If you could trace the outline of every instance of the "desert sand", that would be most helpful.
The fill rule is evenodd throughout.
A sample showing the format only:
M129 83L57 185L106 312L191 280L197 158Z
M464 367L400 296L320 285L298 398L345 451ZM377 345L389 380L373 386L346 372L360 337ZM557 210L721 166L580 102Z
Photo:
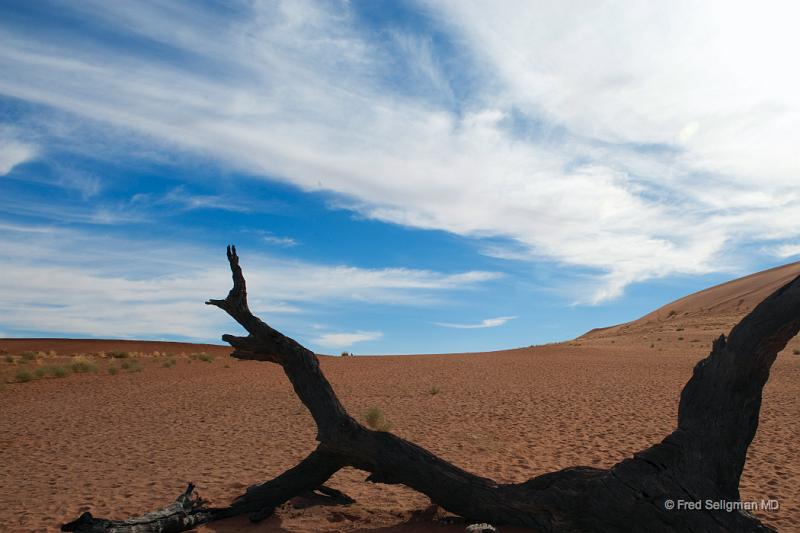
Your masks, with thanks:
M88 509L97 516L120 518L152 510L174 499L193 480L204 498L222 506L251 484L273 477L297 463L314 448L314 424L277 365L228 359L229 347L167 343L50 339L0 340L13 362L0 359L2 417L0 421L0 531L50 531ZM746 277L678 300L634 322L591 332L566 343L487 353L399 356L320 357L323 369L347 409L359 419L368 408L379 407L391 423L391 431L472 472L503 482L518 482L549 471L575 465L607 467L664 437L675 427L679 393L697 361L709 353L711 339L724 332L772 290L800 272L800 263ZM280 508L274 516L255 526L242 517L202 527L205 532L291 531L296 532L349 531L400 532L463 531L463 524L450 524L426 497L404 487L366 484L362 472L347 468L328 482L357 500L350 506L323 506L298 498ZM800 356L800 340L795 338L779 356L765 390L759 430L751 447L741 485L743 499L778 498L781 509L756 513L767 523L782 531L800 531L800 462L796 444L800 437ZM99 354L87 356L99 371L16 383L18 369L70 364L72 354ZM109 359L111 351L138 352L125 359ZM22 357L21 352L54 350L55 354ZM215 356L210 362L189 354L201 352ZM120 364L134 360L139 362L125 371ZM116 375L107 373L109 365L120 369Z

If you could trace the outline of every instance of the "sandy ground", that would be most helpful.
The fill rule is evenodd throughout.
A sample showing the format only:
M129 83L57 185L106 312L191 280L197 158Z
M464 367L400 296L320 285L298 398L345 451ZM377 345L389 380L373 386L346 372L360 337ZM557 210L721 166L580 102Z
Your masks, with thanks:
M314 448L314 423L292 391L281 369L269 363L232 361L223 347L106 341L0 341L0 349L8 350L11 361L0 355L0 407L0 531L52 531L85 510L112 519L136 515L160 507L175 498L190 480L196 482L202 496L222 506L251 484L273 477L297 463ZM470 471L503 482L517 482L553 470L576 465L607 467L664 437L675 425L679 392L691 374L693 365L708 352L711 339L728 328L752 303L747 301L713 314L686 309L653 321L599 331L564 344L481 354L322 358L322 367L348 411L360 418L369 407L382 408L395 432ZM800 459L796 444L800 438L800 357L794 354L800 345L796 338L777 360L765 390L760 427L750 451L741 486L743 499L779 499L780 510L756 513L780 531L800 531ZM427 498L403 487L367 484L364 473L347 468L328 483L358 500L351 506L309 506L302 499L286 504L262 524L252 525L244 517L204 526L204 532L290 531L295 532L352 531L388 532L463 531L463 525L449 525L433 514ZM126 359L88 356L98 371L13 383L18 369L70 365L72 354L116 351L140 352ZM25 350L57 351L55 355L20 357ZM189 356L198 351L216 356L211 362ZM122 363L135 360L139 362L125 370ZM109 365L119 369L114 376L107 372ZM698 307L708 307L711 294Z
M314 446L314 427L309 415L293 394L280 368L266 363L243 362L217 357L210 363L178 356L174 368L161 367L164 357L141 356L141 372L124 372L114 375L101 372L7 384L1 393L0 446L3 455L0 482L0 531L45 531L89 509L98 516L122 517L152 510L175 498L189 481L195 481L204 497L223 505L248 485L275 476L303 458ZM675 423L678 393L707 346L687 345L684 353L618 344L598 347L587 343L472 355L323 358L322 366L347 409L358 417L371 406L382 408L396 433L471 471L503 482L520 481L548 471L578 464L608 466L668 434ZM765 392L761 424L750 453L742 485L743 498L778 498L782 509L760 515L771 524L787 532L800 529L800 470L796 446L800 432L797 392L800 381L800 358L787 352L779 357ZM211 525L205 531L461 531L463 526L442 526L425 514L428 499L402 487L366 484L363 473L346 469L329 482L358 501L347 507L307 507L288 505L259 526L240 519Z

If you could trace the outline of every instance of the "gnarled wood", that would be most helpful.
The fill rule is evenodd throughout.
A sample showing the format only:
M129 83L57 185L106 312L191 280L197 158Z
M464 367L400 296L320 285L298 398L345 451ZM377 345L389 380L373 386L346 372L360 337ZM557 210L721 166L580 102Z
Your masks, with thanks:
M233 277L233 288L224 300L210 300L206 303L222 308L246 329L248 337L223 336L235 349L232 357L279 363L316 423L319 448L297 466L272 480L251 488L225 509L181 508L147 523L150 529L131 530L128 521L114 522L84 516L70 525L74 531L182 531L202 522L248 512L258 519L268 515L277 504L323 484L336 470L349 465L369 472L368 482L403 484L429 496L438 505L469 520L529 526L543 532L575 532L648 530L652 532L697 531L772 531L750 515L741 511L668 509L667 501L690 500L737 501L738 486L747 451L757 429L763 387L777 354L800 329L800 277L780 289L761 303L731 331L730 338L719 337L707 358L699 362L681 395L677 429L663 440L608 469L577 467L549 473L519 484L501 484L467 472L416 445L390 433L368 430L346 412L321 370L315 354L258 319L249 311L245 281L234 246L227 249ZM192 525L181 529L163 529L182 526L175 513L198 517Z

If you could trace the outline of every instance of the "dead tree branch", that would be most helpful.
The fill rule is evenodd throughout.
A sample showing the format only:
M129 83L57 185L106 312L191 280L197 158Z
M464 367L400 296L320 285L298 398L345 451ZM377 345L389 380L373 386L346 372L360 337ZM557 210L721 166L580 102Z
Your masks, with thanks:
M184 531L199 524L247 512L259 520L290 498L321 486L337 471L347 465L369 472L368 482L403 484L429 496L438 505L469 520L531 527L543 532L625 532L634 529L655 532L694 531L772 531L750 515L741 511L668 509L667 500L737 500L739 482L748 449L757 429L763 387L777 354L800 329L800 278L795 279L762 302L729 333L715 341L710 355L698 363L681 396L677 429L663 440L608 469L577 467L549 473L518 484L501 484L467 472L416 445L387 432L372 431L348 415L322 372L316 354L262 322L249 311L245 281L234 246L227 248L234 286L225 299L206 302L221 308L246 329L248 337L226 335L222 338L234 347L233 358L272 362L282 366L298 397L309 410L317 426L318 448L297 466L274 479L251 488L225 509L213 509L189 502L192 486L176 503L158 512L125 521L98 520L85 513L80 519L64 526L67 531L142 532Z

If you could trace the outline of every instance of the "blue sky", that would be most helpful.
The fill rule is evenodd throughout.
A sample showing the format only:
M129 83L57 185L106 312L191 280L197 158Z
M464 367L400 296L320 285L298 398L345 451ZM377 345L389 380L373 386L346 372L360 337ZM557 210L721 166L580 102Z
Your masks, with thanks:
M106 337L212 341L237 327L203 300L224 295L230 287L223 247L237 243L250 284L251 306L268 322L320 352L409 353L499 349L569 339L592 328L633 319L673 299L727 279L798 259L800 252L797 133L800 129L800 83L792 54L799 48L794 4L735 5L725 2L678 2L663 6L631 2L581 3L482 2L85 2L2 2L0 18L0 336Z

